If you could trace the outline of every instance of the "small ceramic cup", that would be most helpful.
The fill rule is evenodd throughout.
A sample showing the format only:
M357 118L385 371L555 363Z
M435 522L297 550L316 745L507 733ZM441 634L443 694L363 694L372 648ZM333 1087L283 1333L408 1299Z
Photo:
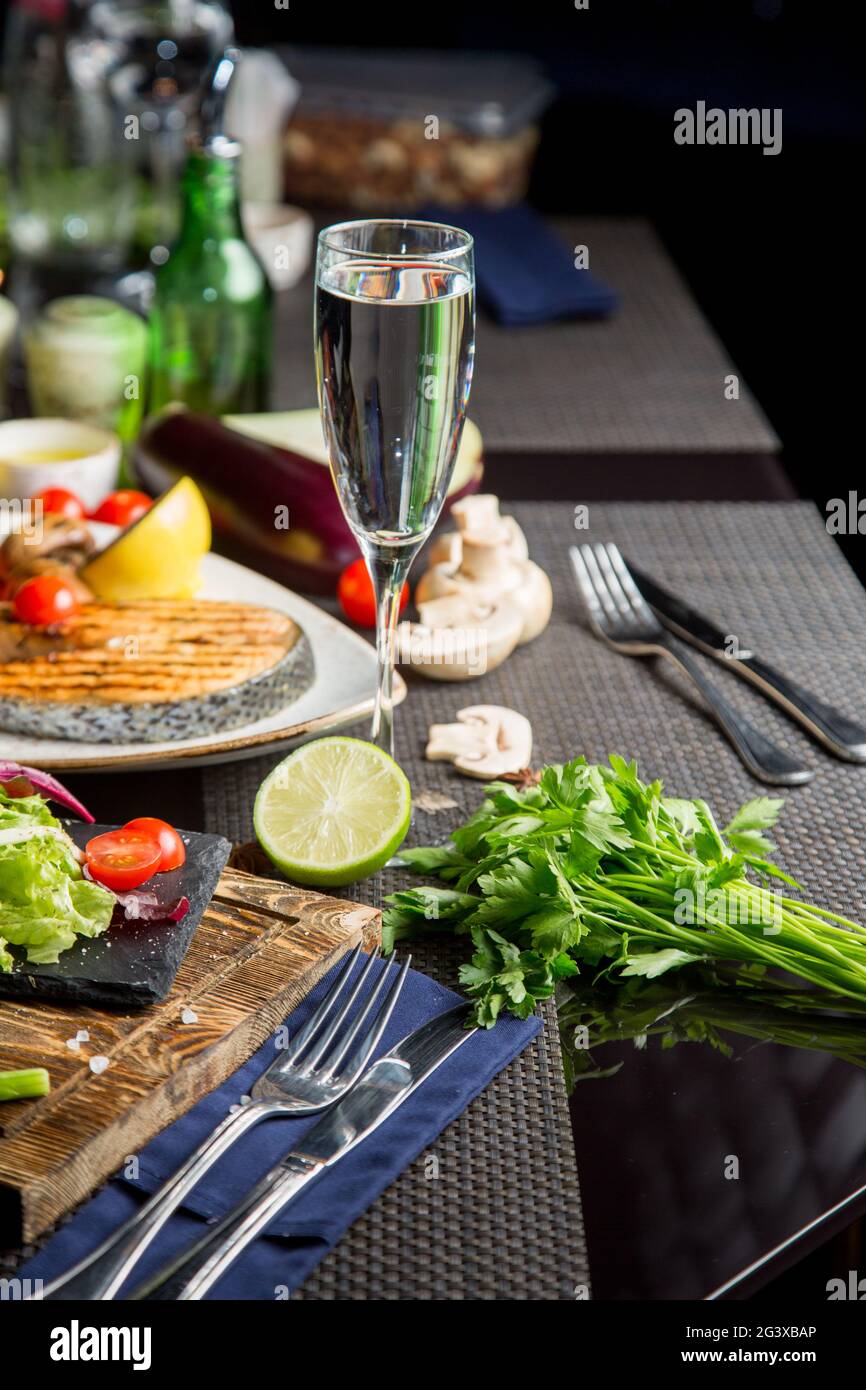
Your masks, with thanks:
M59 298L49 303L23 333L31 403L34 413L47 418L68 417L118 433L124 442L130 442L138 433L144 401L147 328L142 318L114 301L97 296L81 295Z
M29 418L0 422L0 499L20 501L30 498L47 487L62 487L76 494L89 512L95 510L103 499L116 486L121 450L120 438L106 430L77 421L55 418Z

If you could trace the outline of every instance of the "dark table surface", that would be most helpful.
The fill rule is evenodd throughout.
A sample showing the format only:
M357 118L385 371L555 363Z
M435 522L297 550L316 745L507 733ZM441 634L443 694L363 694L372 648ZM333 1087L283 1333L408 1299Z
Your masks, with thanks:
M746 1297L866 1208L866 1071L825 1051L786 1046L753 1032L716 1027L711 1014L712 1041L682 1041L667 1050L655 1036L641 1049L632 1040L594 1046L592 1064L605 1075L579 1080L571 1097L571 1115L595 1299ZM650 568L662 566L666 529L678 526L677 562L691 575L702 552L701 527L715 538L694 598L711 610L722 577L732 614L743 604L762 646L803 681L814 662L809 681L825 698L846 701L843 685L820 686L833 672L825 659L834 648L837 682L845 659L862 666L856 647L810 632L801 653L794 579L764 573L757 538L784 540L798 556L806 590L822 591L845 631L863 619L857 585L807 504L766 504L744 510L722 504L697 525L689 508L672 513L657 504L622 506L598 503L592 521L617 538L634 535ZM553 572L559 620L550 634L562 678L577 681L562 730L545 715L548 730L535 761L568 756L575 746L598 759L614 748L628 748L666 778L673 793L692 794L698 781L731 808L759 791L681 697L654 679L640 662L621 662L575 631L576 603L559 555L568 520L564 505L516 510L529 532L531 547ZM794 795L782 837L783 861L816 873L802 858L810 849L838 894L856 891L862 771L821 757L817 781ZM100 819L157 813L193 829L204 825L203 773L191 767L184 771L67 778ZM840 860L829 865L805 826L826 817L826 797L837 795ZM725 689L775 738L791 739L791 726L728 678ZM520 666L529 656L508 663L509 698L528 709ZM547 683L552 669L539 656L530 681ZM815 749L795 735L797 749L814 762ZM748 598L762 585L762 617ZM739 1176L725 1178L733 1159Z
M634 454L652 457L667 453L684 455L773 454L780 441L651 225L644 217L584 217L554 220L553 226L564 247L587 246L593 272L617 291L621 307L609 319L564 321L528 327L499 326L482 310L478 316L476 361L469 412L481 430L489 452L534 454L540 498L548 496L544 476L549 455ZM284 409L315 405L316 398L311 341L312 267L295 286L278 297L275 395ZM341 221L339 209L318 216L317 225ZM726 383L737 378L737 398L726 397Z
M592 1052L598 1067L609 1074L577 1081L571 1106L594 1298L651 1300L747 1296L853 1220L866 1204L866 1071L824 1052L786 1046L718 1028L714 1038L732 1049L728 1055L710 1041L682 1041L668 1051L652 1036L641 1049L632 1042L603 1044ZM866 1063L866 1026L862 1020L863 1044L859 1065ZM826 1298L822 1285L814 1287L814 1298Z
M822 1235L800 1231L846 1200L836 1224L852 1219L866 1151L866 1075L824 1054L733 1038L730 1056L706 1043L683 1043L666 1052L655 1039L640 1051L632 1042L603 1044L594 1059L610 1075L578 1082L570 1103L595 1299L706 1297L733 1280L733 1297L765 1282ZM628 311L638 318L613 327L607 356L589 350L585 375L596 361L607 374L611 429L581 432L587 415L570 396L553 401L563 423L560 449L551 445L549 409L530 428L546 441L540 455L506 427L500 411L517 386L499 362L488 407L485 487L507 500L543 498L576 504L606 499L740 499L782 501L794 496L771 434L747 395L739 418L748 420L744 434L722 422L710 434L667 427L690 416L729 364L664 259L640 223L629 228L599 226L603 244L624 246L618 284L633 252L654 257L651 284L664 316L662 339L673 345L663 389L642 370L626 377L636 334L650 353L659 329L656 309L634 290ZM197 768L128 775L75 776L65 779L102 822L152 813L192 830L205 828L205 778ZM280 403L284 406L312 403L306 345L302 363L281 351ZM630 428L622 428L623 393L645 436L647 411L660 425L646 451L632 449ZM749 1183L727 1182L719 1201L719 1165L732 1155L751 1166ZM283 298L282 329L298 304L307 315L308 285ZM682 371L682 353L700 362L694 380ZM605 392L591 377L584 383L595 405ZM574 335L578 350L591 349L586 331ZM572 420L581 442L572 441Z

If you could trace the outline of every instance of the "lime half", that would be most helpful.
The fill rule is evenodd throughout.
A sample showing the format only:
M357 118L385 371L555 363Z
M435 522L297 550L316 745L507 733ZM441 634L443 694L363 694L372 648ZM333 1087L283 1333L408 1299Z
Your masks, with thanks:
M274 864L292 881L317 886L336 886L351 883L379 870L402 843L410 824L411 796L408 780L393 759L373 744L352 738L328 737L304 745L289 755L269 774L257 793L254 809L254 830L263 849Z

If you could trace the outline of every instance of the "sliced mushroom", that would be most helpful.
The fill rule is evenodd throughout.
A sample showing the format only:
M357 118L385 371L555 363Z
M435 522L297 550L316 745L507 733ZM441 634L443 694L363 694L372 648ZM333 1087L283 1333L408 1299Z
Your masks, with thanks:
M425 755L429 761L450 761L461 773L482 780L491 780L529 767L532 751L532 730L528 718L510 708L496 705L480 705L458 710L455 723L430 727Z
M504 598L489 602L473 600L459 591L419 604L420 623L402 622L397 629L397 661L411 666L430 678L440 680L470 680L498 667L518 644L523 628L523 617L519 608L509 600Z

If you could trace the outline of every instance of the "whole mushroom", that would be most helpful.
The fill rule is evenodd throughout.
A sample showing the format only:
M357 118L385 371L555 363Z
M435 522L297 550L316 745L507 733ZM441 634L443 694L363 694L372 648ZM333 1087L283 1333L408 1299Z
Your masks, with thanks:
M500 515L498 498L487 493L464 498L451 507L459 529L435 539L430 550L430 565L418 583L415 596L421 620L419 624L403 623L398 631L398 656L430 677L443 680L464 680L494 669L518 646L532 640L546 628L552 611L552 589L546 572L529 559L525 536L513 517ZM450 661L445 654L454 643L454 633L467 630L487 636L476 638L476 647L485 645L488 658L479 670L457 649Z
M507 599L481 600L457 592L419 603L420 623L402 622L397 630L397 659L420 670L429 678L450 681L470 680L497 668L518 645L523 628L523 617L518 607Z

